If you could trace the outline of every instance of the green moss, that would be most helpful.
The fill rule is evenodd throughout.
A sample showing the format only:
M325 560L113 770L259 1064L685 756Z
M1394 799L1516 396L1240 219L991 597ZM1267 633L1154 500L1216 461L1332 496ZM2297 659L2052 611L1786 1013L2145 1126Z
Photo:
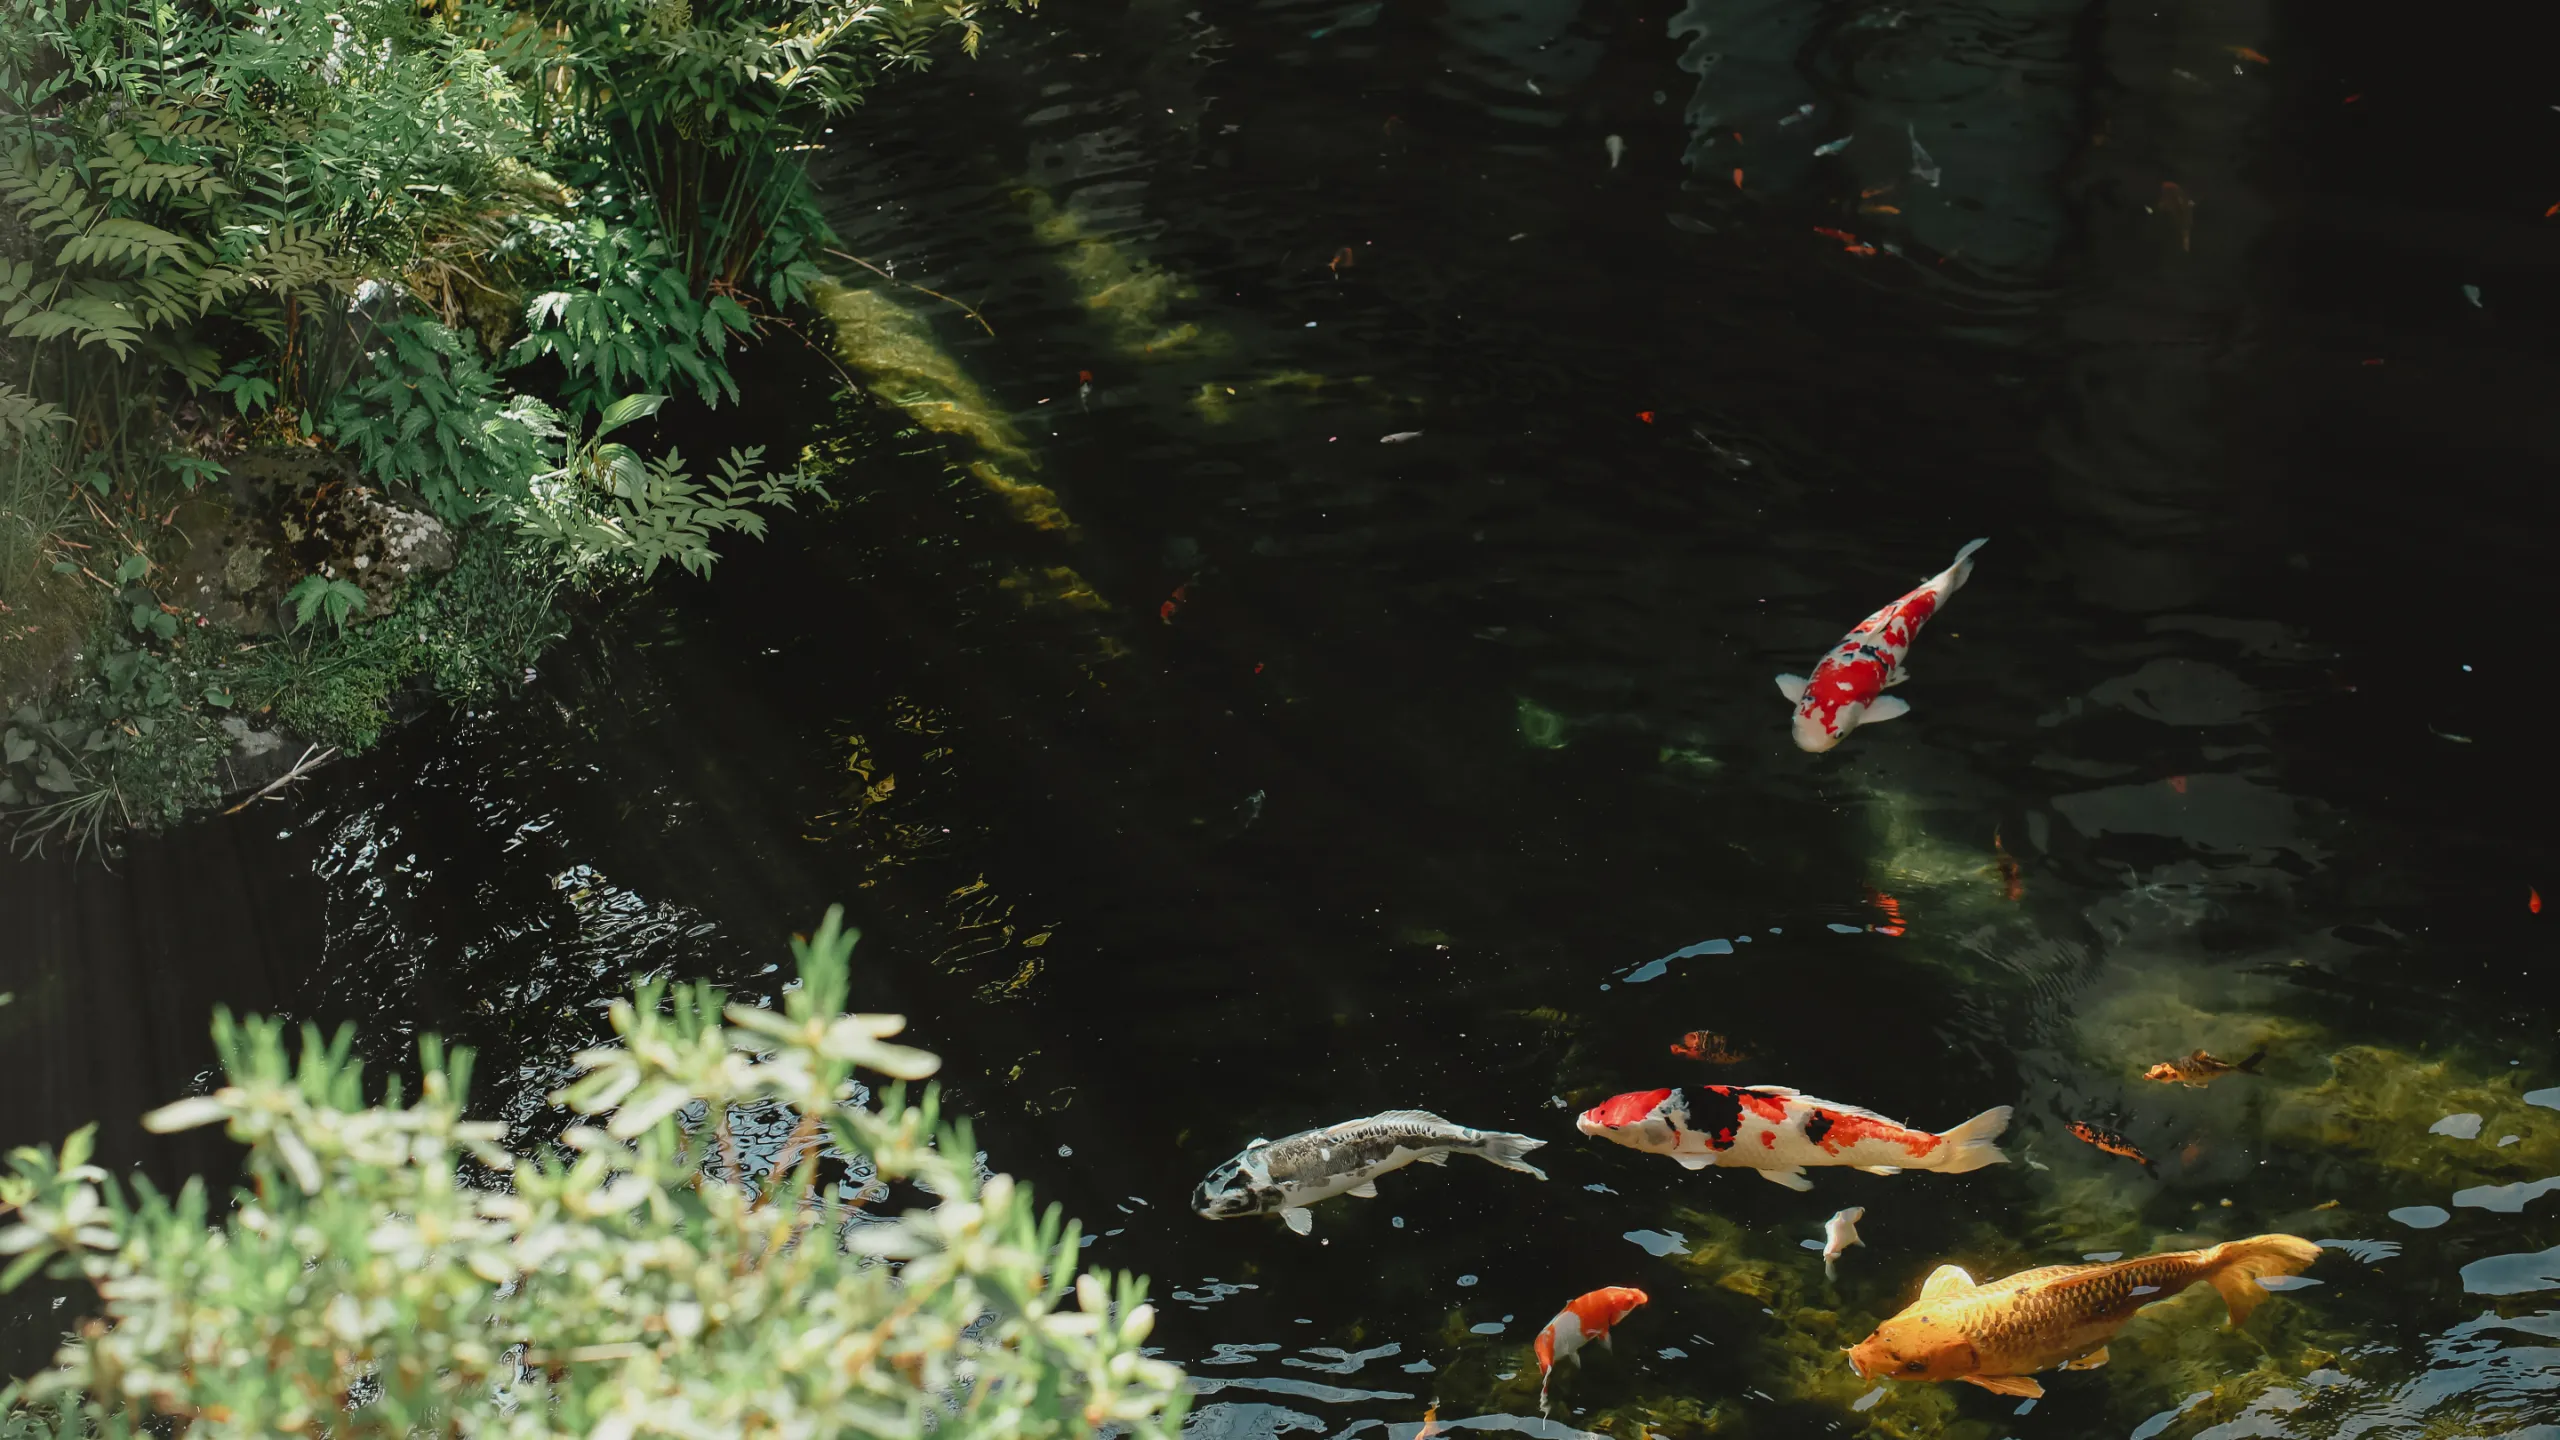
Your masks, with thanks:
M352 754L378 743L400 690L417 683L448 700L470 700L514 683L562 630L551 608L554 585L540 564L485 523L465 531L454 571L410 588L390 614L337 633L320 629L255 644L215 625L137 631L123 607L95 625L68 678L40 703L22 706L0 731L0 803L21 845L108 849L121 832L161 828L221 800L221 761L234 742L224 722L243 719Z
M234 692L256 710L270 711L285 728L314 742L355 754L375 744L390 721L393 697L414 678L423 677L440 698L470 700L514 683L561 631L552 610L553 584L534 559L516 550L488 524L466 530L454 571L411 589L389 615L335 634L273 642L242 653L228 673Z

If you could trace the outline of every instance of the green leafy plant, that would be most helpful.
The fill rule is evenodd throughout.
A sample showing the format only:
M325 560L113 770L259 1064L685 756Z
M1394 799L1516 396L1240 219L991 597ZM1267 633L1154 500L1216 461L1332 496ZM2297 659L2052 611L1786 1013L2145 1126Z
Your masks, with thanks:
M826 125L890 72L924 68L937 42L950 37L973 56L981 38L979 0L530 0L529 11L563 39L554 49L525 51L529 63L566 80L571 100L566 129L587 137L648 206L687 289L696 296L762 292L778 307L800 299L818 274L810 262L830 232L817 212L801 155Z
M654 391L689 382L707 406L738 399L738 388L725 359L731 339L752 334L754 319L733 296L718 293L700 300L666 243L630 226L614 226L593 217L575 225L537 220L529 223L566 262L570 286L537 294L524 311L527 333L510 352L510 364L523 365L546 356L557 357L563 368L562 398L571 408L601 408L607 398L635 385Z
M0 1236L7 1286L41 1272L95 1285L106 1323L83 1326L19 1396L15 1433L314 1433L373 1435L853 1434L894 1440L1061 1440L1107 1433L1172 1440L1185 1405L1180 1372L1140 1352L1154 1318L1140 1281L1079 1268L1079 1229L1007 1176L980 1177L967 1125L942 1125L934 1092L911 1104L903 1086L936 1070L934 1056L892 1043L900 1017L844 1013L852 937L836 911L794 948L801 982L769 1009L705 985L644 984L610 1011L617 1042L580 1053L577 1077L552 1099L576 1118L553 1149L523 1157L500 1148L503 1125L465 1118L471 1054L424 1039L415 1098L395 1078L383 1103L369 1106L347 1030L328 1040L306 1026L296 1055L280 1022L216 1015L226 1083L145 1117L155 1131L220 1124L247 1149L248 1187L218 1208L201 1180L168 1195L137 1179L129 1191L91 1162L90 1132L13 1153L0 1197L16 1219ZM889 1181L910 1185L935 1203L887 1216ZM822 1155L867 1182L852 1197L820 1180ZM857 1068L902 1082L874 1102Z
M322 430L357 455L365 472L387 485L415 488L440 517L456 522L487 510L504 499L522 497L535 476L551 467L547 443L558 434L557 416L546 404L508 391L486 368L461 334L435 321L406 316L383 327L384 346L370 353L367 373L346 387L328 414Z
M718 556L711 546L718 532L733 531L761 539L767 530L760 506L795 508L795 495L823 491L821 482L798 471L773 473L764 468L762 446L732 449L712 473L696 479L678 450L647 460L629 446L603 438L623 426L657 412L666 397L644 394L623 397L604 406L594 433L570 446L568 463L540 478L519 514L522 532L545 542L573 575L626 568L645 580L669 559L696 576L707 575Z
M319 615L325 615L334 629L345 630L351 616L364 612L367 601L361 588L342 578L311 573L287 590L285 600L294 607L295 625L306 627Z

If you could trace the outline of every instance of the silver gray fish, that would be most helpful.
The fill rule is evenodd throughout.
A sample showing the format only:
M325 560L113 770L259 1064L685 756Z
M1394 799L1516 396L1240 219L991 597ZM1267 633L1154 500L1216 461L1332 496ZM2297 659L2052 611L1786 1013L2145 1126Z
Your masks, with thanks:
M1301 1236L1312 1231L1309 1205L1340 1194L1376 1198L1376 1177L1415 1162L1445 1164L1450 1153L1473 1154L1499 1166L1546 1179L1546 1175L1523 1157L1546 1142L1517 1133L1477 1131L1421 1110L1396 1110L1274 1140L1257 1139L1214 1171L1194 1190L1194 1211L1211 1220L1275 1213Z

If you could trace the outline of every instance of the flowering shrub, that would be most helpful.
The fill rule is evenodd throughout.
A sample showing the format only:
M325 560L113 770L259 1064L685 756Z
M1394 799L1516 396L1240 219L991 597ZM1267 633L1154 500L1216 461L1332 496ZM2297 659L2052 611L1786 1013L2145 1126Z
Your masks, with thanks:
M1098 1433L1171 1440L1183 1409L1179 1371L1140 1352L1153 1320L1140 1280L1077 1270L1079 1231L1005 1175L981 1176L966 1125L940 1125L934 1091L910 1105L903 1086L936 1070L934 1055L890 1043L901 1017L843 1013L853 938L832 910L814 935L794 944L801 978L775 1009L733 1002L713 986L645 983L610 1013L618 1042L581 1053L578 1078L552 1098L577 1117L551 1151L527 1158L500 1148L501 1125L464 1118L470 1052L423 1041L417 1094L368 1105L346 1031L328 1042L308 1026L293 1057L280 1022L216 1015L227 1084L145 1117L157 1132L219 1123L248 1148L246 1188L221 1207L199 1179L168 1196L137 1180L130 1194L89 1161L91 1132L14 1153L0 1196L15 1220L0 1236L1 1288L42 1272L91 1281L104 1310L67 1339L52 1369L8 1389L7 1434L164 1434L832 1436L912 1440L1047 1440ZM876 1213L900 1189L932 1201L892 1216ZM857 1068L900 1082L873 1104Z

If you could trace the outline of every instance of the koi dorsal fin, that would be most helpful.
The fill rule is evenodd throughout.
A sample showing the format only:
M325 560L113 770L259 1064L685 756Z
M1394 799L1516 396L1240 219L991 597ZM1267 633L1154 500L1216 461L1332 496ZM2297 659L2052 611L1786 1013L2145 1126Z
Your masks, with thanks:
M1947 1263L1934 1270L1925 1281L1919 1297L1922 1302L1960 1291L1975 1288L1977 1283L1964 1268Z

